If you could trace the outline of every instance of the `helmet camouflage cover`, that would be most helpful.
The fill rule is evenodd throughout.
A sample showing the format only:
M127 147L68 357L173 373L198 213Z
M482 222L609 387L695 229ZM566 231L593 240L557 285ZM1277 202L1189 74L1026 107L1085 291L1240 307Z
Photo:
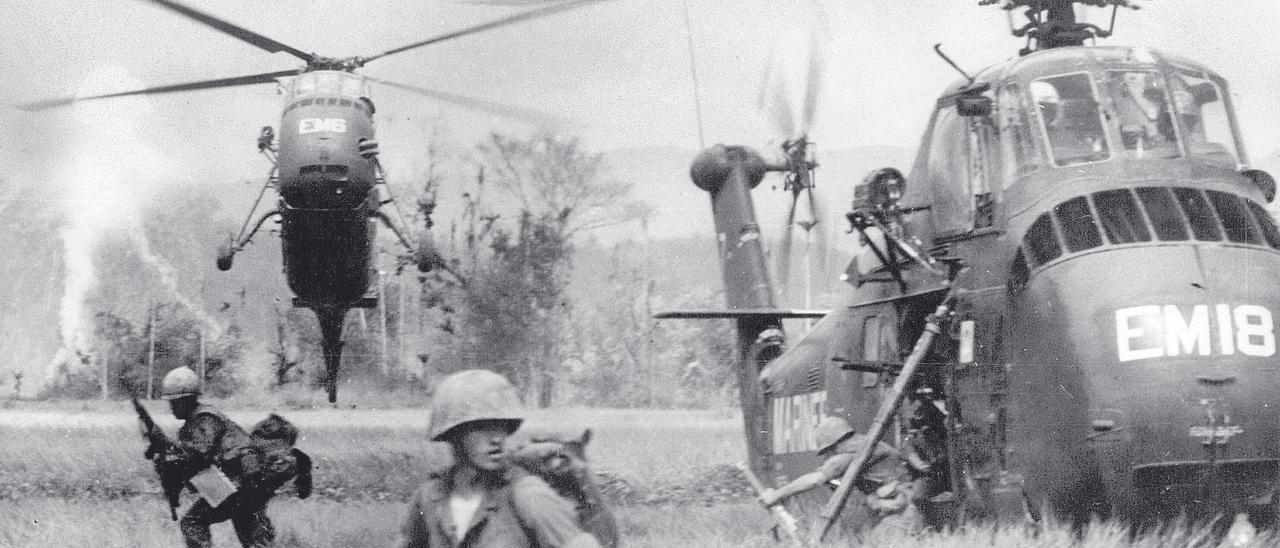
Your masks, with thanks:
M467 423L479 421L497 421L507 423L512 432L519 427L525 415L523 406L514 388L503 376L488 370L464 370L448 376L438 385L432 402L429 435L433 441L445 441L453 429Z
M200 380L196 372L187 367L179 367L166 374L161 383L161 389L162 399L171 400L186 396L200 395Z

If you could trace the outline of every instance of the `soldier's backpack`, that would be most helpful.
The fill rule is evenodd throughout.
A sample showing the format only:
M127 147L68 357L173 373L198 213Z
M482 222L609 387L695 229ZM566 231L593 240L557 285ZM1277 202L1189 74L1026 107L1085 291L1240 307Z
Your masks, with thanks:
M591 429L581 429L570 432L562 432L524 428L516 432L509 441L512 462L529 472L540 477L562 497L574 504L580 527L586 532L592 534L605 548L616 548L618 544L618 529L615 517L604 503L600 488L596 485L585 456L585 449L591 438Z
M241 450L239 461L241 472L241 487L248 487L270 493L284 485L289 480L293 478L297 495L301 498L306 498L312 493L312 464L309 455L294 447L298 436L298 428L279 415L272 414L255 425L250 433L250 443Z

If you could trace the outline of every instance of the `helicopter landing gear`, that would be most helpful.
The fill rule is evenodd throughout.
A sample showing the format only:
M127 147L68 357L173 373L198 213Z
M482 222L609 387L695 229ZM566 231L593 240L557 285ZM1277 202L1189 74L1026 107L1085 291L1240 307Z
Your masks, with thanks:
M219 271L226 271L230 270L233 264L234 254L234 238L228 234L226 242L219 245L217 252L216 264Z
M251 242L252 238L264 223L270 218L280 215L280 210L271 210L260 217L252 229L246 236L242 226L241 233L243 237L239 239L229 235L225 243L219 245L217 253L217 258L216 262L219 270L226 271L232 267L234 254L241 250Z

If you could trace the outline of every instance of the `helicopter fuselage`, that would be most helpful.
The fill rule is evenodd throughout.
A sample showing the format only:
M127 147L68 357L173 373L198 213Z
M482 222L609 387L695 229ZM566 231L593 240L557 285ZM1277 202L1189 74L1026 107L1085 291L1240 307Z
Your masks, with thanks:
M931 462L924 500L950 491L935 508L924 508L934 518L955 519L955 512L1020 519L1045 508L1076 520L1108 515L1139 524L1183 513L1198 517L1249 511L1255 522L1275 522L1280 474L1280 367L1276 354L1276 317L1280 312L1280 232L1263 206L1274 197L1274 187L1241 171L1247 163L1225 81L1197 63L1142 48L1068 47L1039 52L995 66L951 88L939 99L893 221L886 226L897 239L914 240L940 263L966 266L952 282L900 253L889 263L867 251L867 241L890 247L869 233L848 272L854 291L801 341L761 371L756 387L764 392L765 428L748 428L765 474L779 484L817 467L815 428L822 415L843 415L859 430L866 430L898 366L922 331L926 317L948 293L953 299L948 329L934 343L886 440ZM960 113L958 97L978 95L992 99L988 111Z
M281 232L284 269L290 289L304 302L326 305L356 302L363 297L371 282L371 256L376 227L372 216L379 206L374 188L378 177L375 161L360 154L361 143L374 140L373 106L367 95L367 85L361 76L341 71L319 71L303 73L290 82L287 94L288 100L281 120L278 147L277 185L280 196Z

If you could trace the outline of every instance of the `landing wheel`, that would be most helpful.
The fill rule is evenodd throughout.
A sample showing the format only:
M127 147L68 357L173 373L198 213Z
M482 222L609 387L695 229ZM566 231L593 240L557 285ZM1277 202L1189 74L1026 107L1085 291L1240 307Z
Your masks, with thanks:
M220 271L227 271L232 268L234 255L233 244L233 240L230 236L225 243L220 244L218 248L216 261L217 267Z

